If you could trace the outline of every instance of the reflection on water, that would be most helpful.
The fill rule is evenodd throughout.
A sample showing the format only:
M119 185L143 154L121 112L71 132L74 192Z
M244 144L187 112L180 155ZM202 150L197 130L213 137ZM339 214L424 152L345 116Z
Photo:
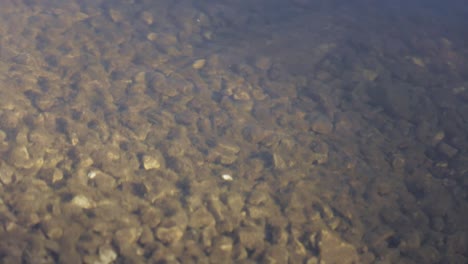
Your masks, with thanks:
M394 2L385 5L363 0L358 2L306 0L247 2L246 1L176 1L52 1L46 3L5 1L0 4L0 253L1 263L446 263L467 263L467 231L468 98L466 25L467 9L460 0L447 4Z

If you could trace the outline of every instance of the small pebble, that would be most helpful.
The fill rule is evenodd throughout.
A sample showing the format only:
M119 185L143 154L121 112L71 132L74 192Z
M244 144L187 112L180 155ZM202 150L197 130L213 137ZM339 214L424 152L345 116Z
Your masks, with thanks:
M99 247L99 258L101 262L99 263L104 263L106 264L111 263L115 260L117 259L117 254L110 245L103 245Z
M234 178L230 175L228 174L224 174L221 176L223 180L228 181L232 181L233 179Z
M72 199L71 203L81 208L85 209L89 209L93 207L93 203L87 197L83 195L77 195Z
M206 60L204 59L199 59L193 62L195 63L192 64L192 68L197 70L203 68L206 62Z
M97 173L94 171L90 171L87 175L89 179L92 179L96 177Z

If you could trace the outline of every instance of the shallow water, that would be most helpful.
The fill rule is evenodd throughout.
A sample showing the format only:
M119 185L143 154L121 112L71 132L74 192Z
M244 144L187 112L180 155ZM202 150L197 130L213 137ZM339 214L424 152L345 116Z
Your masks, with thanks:
M402 263L467 263L468 88L467 9L462 1L424 1L404 2L291 0L287 1L140 1L3 1L0 5L0 254L1 263Z

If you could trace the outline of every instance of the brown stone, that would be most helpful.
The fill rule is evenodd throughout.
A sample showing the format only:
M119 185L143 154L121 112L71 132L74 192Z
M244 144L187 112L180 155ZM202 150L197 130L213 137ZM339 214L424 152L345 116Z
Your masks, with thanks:
M172 227L160 227L156 229L156 238L162 242L166 244L172 244L178 242L182 237L184 232L178 226L174 226Z
M262 232L259 228L251 227L241 227L237 232L237 236L238 234L239 241L245 248L250 249L254 249L258 247L262 247L264 242L264 232Z
M350 244L341 239L338 235L328 230L321 230L319 238L318 236L319 241L318 242L320 263L335 264L355 264L360 263L358 255L356 249Z

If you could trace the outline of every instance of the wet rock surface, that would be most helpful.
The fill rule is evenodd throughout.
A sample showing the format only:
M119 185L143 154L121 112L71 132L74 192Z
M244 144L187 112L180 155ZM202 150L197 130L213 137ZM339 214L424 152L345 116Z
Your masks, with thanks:
M467 263L468 161L467 58L466 29L459 26L468 16L467 7L454 0L446 9L457 9L453 20L443 20L431 4L422 11L358 1L353 5L334 1L257 1L243 5L227 1L83 1L4 1L0 10L0 263L434 263Z

